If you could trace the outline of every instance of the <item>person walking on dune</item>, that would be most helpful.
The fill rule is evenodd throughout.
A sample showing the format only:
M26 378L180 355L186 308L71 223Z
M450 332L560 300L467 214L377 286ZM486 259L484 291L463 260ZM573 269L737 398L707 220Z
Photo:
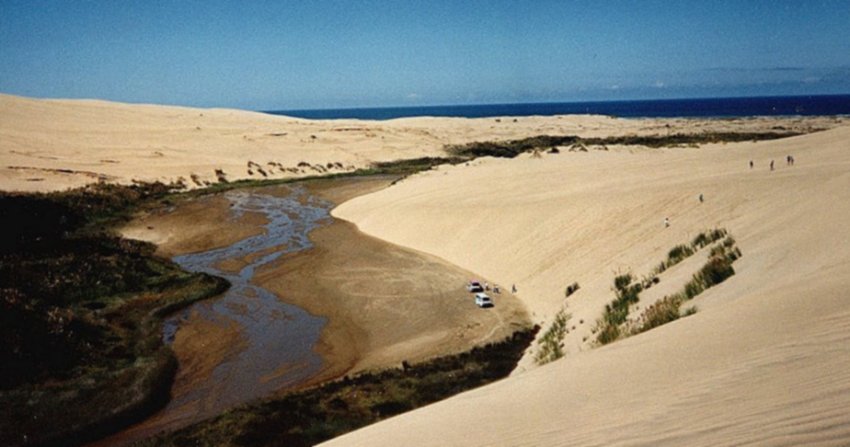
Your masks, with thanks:
M774 160L771 160L770 163L770 171L773 171L774 169Z
M750 169L753 169L754 165L754 163L751 159L749 162L749 165Z

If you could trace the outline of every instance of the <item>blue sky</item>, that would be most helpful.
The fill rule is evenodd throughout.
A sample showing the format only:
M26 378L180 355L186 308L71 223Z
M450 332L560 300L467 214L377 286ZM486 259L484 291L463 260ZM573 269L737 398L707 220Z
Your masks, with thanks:
M0 92L38 97L97 98L134 102L233 107L261 110L280 109L566 101L739 96L850 93L850 1L527 1L224 1L210 0L152 1L0 1Z

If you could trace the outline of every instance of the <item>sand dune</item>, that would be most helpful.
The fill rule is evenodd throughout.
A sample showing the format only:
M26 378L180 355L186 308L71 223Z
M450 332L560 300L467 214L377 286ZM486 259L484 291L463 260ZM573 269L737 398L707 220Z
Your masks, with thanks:
M548 154L539 159L480 160L470 167L443 168L411 177L396 186L343 204L333 214L356 223L364 232L435 255L507 284L516 282L520 296L544 326L565 303L564 286L577 280L583 288L565 302L575 329L565 338L567 357L536 369L530 360L533 350L511 378L338 438L328 445L844 445L850 438L850 304L850 127L778 141L705 146L701 148ZM687 241L704 228L727 227L745 254L734 266L738 274L695 299L698 314L601 348L590 349L591 326L613 294L611 286L615 272L647 273L676 244ZM682 283L690 274L685 263L661 275L661 285ZM798 159L792 168L783 163L787 153ZM769 160L776 160L776 171L768 170ZM663 228L663 218L670 217L671 227Z
M754 119L734 120L621 120L599 116L544 117L467 119L447 118L412 118L383 121L344 120L312 121L243 111L128 104L83 100L40 100L0 94L0 187L5 190L46 191L82 185L102 180L128 183L133 180L170 182L183 179L189 188L219 181L215 170L223 170L228 180L293 177L347 171L367 166L372 162L429 156L440 156L444 145L486 140L519 138L547 133L593 135L663 133L675 129L689 131L732 128L737 129L770 128L775 120ZM832 119L781 119L782 127L799 129L834 126Z
M347 120L317 122L248 112L120 104L95 101L37 100L0 95L0 188L7 190L55 190L97 181L174 180L184 177L190 187L216 180L215 169L225 170L229 180L261 177L257 164L272 178L319 173L313 166L340 163L331 170L350 170L377 161L443 154L443 145L546 134L611 135L814 127L835 129L778 141L667 149L627 148L502 159L479 159L466 165L444 166L408 178L390 188L346 202L333 212L373 236L433 255L508 287L514 283L535 321L547 326L562 308L571 315L563 359L537 368L532 348L511 378L330 441L331 445L847 445L850 432L850 306L850 128L841 118L700 120L625 120L596 116L465 119L421 118L376 122ZM713 226L727 228L745 254L734 266L738 274L695 299L697 314L599 349L592 346L594 322L612 296L613 275L628 271L640 276L661 260L670 248ZM680 287L702 260L695 257L662 274L660 285L641 297L647 301ZM565 301L564 288L575 281L582 289ZM796 166L784 166L785 155L795 155Z

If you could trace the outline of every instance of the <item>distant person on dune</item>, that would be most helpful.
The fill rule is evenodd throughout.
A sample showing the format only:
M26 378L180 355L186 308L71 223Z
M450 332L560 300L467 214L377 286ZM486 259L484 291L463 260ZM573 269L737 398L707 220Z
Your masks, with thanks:
M666 217L664 219L664 224L665 228L669 227L670 225L669 219L670 218Z
M754 163L751 159L749 162L749 165L750 169L753 169L754 165Z
M773 171L774 169L774 160L771 160L770 165L770 171Z

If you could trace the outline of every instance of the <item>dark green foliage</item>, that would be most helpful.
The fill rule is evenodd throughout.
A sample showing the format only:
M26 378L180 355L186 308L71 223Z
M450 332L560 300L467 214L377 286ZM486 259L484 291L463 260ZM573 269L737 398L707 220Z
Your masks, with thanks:
M736 273L731 264L742 256L740 249L734 246L734 240L730 237L722 243L712 248L709 259L705 265L698 271L686 285L681 295L686 299L691 299L704 291L704 290L721 283ZM728 247L726 244L727 241L731 241Z
M629 273L616 276L614 280L614 286L617 298L610 303L606 305L602 318L598 324L600 332L597 336L597 341L601 344L606 344L616 340L620 334L619 326L627 320L629 313L629 307L639 301L639 294L644 288L643 284L639 282L633 284L634 277Z
M587 138L581 140L588 145L639 145L653 148L683 146L688 146L711 143L771 140L801 135L799 132L703 132L705 133L686 134L656 135L636 136L632 135L598 138Z
M728 235L726 229L715 229L698 234L689 245L681 244L676 246L668 252L667 260L660 263L653 271L653 275L636 284L632 284L632 274L626 274L615 277L614 283L617 299L606 305L604 312L596 327L601 331L597 335L597 342L604 345L616 340L622 335L624 330L632 334L640 333L680 318L680 307L684 301L694 298L706 289L722 282L736 273L731 264L741 256L741 250L735 246L735 239ZM657 275L695 253L700 249L726 237L710 250L709 260L692 278L684 287L682 291L656 302L644 311L637 325L624 329L620 327L628 320L629 305L638 302L640 292L658 281ZM697 312L693 307L687 315Z
M692 240L690 244L681 244L674 247L668 252L667 259L659 264L654 270L655 275L662 273L671 267L681 262L691 256L699 250L726 236L727 232L724 228L705 231L699 234Z
M544 135L515 140L503 141L475 142L462 145L445 146L445 150L453 156L469 158L488 156L506 158L513 158L522 153L559 146L566 146L580 143L584 147L591 145L601 146L614 145L640 145L654 148L697 145L707 143L770 140L801 135L797 132L708 132L695 134L686 134L606 137L602 138L583 138L573 135L556 136Z
M538 341L539 348L535 355L535 362L541 365L563 357L564 353L561 345L565 334L567 333L567 323L571 316L561 309L556 315L552 324Z
M732 266L733 259L726 257L715 257L710 259L708 263L701 269L699 274L703 280L706 288L713 286L722 282L729 277L735 274L734 268Z
M214 446L223 445L246 446L310 446L397 414L408 411L505 377L512 371L540 328L536 327L518 332L504 341L486 345L458 355L442 357L405 369L394 369L364 374L351 378L346 378L311 389L286 395L282 398L246 405L172 433L167 433L142 442L142 446Z
M4 224L4 230L0 236L0 253L8 253L23 250L30 250L51 244L75 231L128 217L133 206L142 202L164 197L174 190L177 186L158 183L127 185L96 184L71 190L46 194L0 193L0 219Z
M387 162L377 162L373 164L373 168L384 174L409 174L429 169L442 164L458 164L467 160L465 158L455 157L450 157L446 158L440 157L423 157L421 158L409 159Z
M164 198L173 188L160 184L124 186L100 184L59 193L43 194L0 194L0 209L9 228L16 229L4 235L0 248L0 398L0 407L16 409L9 417L0 418L0 445L17 445L25 434L31 442L71 444L84 442L145 416L166 402L175 367L172 353L162 344L160 327L162 312L224 291L227 282L202 274L188 274L170 261L153 257L154 245L120 238L109 232L108 225L126 219L135 207Z
M569 297L577 291L578 291L580 287L578 283L574 281L574 283L568 286L567 287L565 291L565 297Z
M627 288L630 283L631 283L633 279L630 273L625 274L616 276L614 280L614 285L615 289L619 292Z
M475 142L462 145L450 146L446 146L446 151L453 156L471 158L487 156L506 158L513 158L524 152L529 152L533 150L573 144L580 139L576 136L559 136L542 135L538 136L515 140L505 141Z
M692 248L696 250L700 249L713 243L716 241L721 239L727 235L727 232L724 228L710 230L702 233L701 233L695 237L691 244Z
M694 250L688 245L681 244L676 246L668 252L668 255L666 263L667 268L671 267L677 264L688 257L694 254Z

